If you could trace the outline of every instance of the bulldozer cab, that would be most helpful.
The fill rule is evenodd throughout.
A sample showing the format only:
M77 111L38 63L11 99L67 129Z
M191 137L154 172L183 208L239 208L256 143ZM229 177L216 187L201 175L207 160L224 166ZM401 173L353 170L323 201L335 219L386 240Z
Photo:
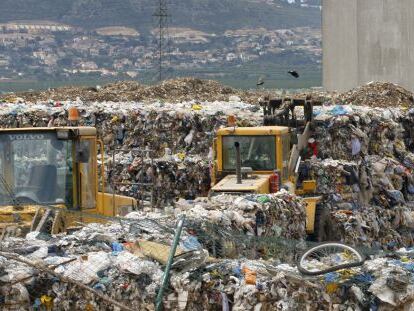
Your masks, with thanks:
M79 209L96 207L97 189L96 150L96 130L92 128L41 128L37 129L22 129L0 130L0 206L29 204L38 205L63 205L68 208Z
M39 212L39 207L54 208L78 212L83 212L63 219L64 227L77 222L95 222L100 220L86 215L91 214L109 216L124 215L135 208L136 202L133 198L113 194L105 193L103 145L96 137L96 129L92 127L61 127L57 128L34 128L0 129L0 222L4 227L11 223L17 223L25 227L32 226ZM100 148L101 166L98 171L98 147ZM61 228L55 232L64 230Z
M276 126L258 127L240 128L234 127L224 128L217 131L217 135L214 143L215 157L213 168L213 176L212 180L213 184L212 191L217 192L238 192L269 193L269 178L275 170L279 171L280 175L282 181L288 179L288 169L290 150L290 137L289 128ZM240 147L240 161L242 180L238 183L235 173L237 169L237 154L235 146L237 142Z

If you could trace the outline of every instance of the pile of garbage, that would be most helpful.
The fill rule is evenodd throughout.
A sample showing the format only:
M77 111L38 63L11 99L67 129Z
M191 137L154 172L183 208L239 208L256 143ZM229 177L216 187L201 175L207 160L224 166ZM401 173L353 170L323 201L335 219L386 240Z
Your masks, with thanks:
M30 233L25 239L9 238L3 241L0 256L0 285L2 310L29 309L72 310L76 309L91 310L153 310L174 233L160 219L156 221L150 218L138 220L131 217L121 223L90 224L77 231L53 237L36 232ZM414 276L414 250L402 249L386 257L377 255L366 262L360 267L333 272L314 277L306 277L300 274L295 266L273 260L219 259L211 257L198 241L191 226L185 225L171 273L169 289L162 299L165 310L276 310L396 310L409 310L414 307L414 294L412 280ZM182 257L186 259L180 263Z
M92 102L96 101L103 102L107 101L118 102L126 102L130 101L139 102L143 101L146 102L161 100L171 102L178 102L194 100L203 101L226 101L231 95L240 97L244 102L257 103L263 92L237 90L223 85L216 81L210 80L203 80L195 78L177 78L179 79L167 80L155 85L147 86L134 81L122 81L108 84L103 86L89 87L68 87L56 88L43 91L35 91L4 95L0 98L0 102L13 102L17 100L34 103L39 102L46 102L50 100L59 101L74 101L79 99L85 102Z
M300 168L299 181L309 177L317 180L317 194L323 196L332 217L336 239L351 245L363 246L372 251L393 251L388 257L370 258L363 266L310 278L300 274L294 264L300 251L306 246L305 205L301 199L283 190L276 194L235 196L223 194L208 199L196 197L207 195L210 182L209 173L214 132L226 123L227 115L237 115L239 126L260 125L262 120L260 106L243 103L244 97L214 84L183 79L165 83L155 87L144 87L131 83L120 83L97 89L63 89L24 96L33 103L15 101L2 104L0 127L67 126L67 108L74 105L80 109L82 125L95 126L105 145L105 160L108 182L117 192L146 200L156 200L157 211L145 209L131 213L125 221L105 224L90 224L77 231L53 237L31 232L25 239L11 238L2 241L0 256L0 285L2 310L18 305L23 309L41 308L98 310L102 309L153 310L156 295L161 285L162 274L173 239L174 227L178 217L185 215L187 220L176 256L171 278L171 286L163 299L166 310L365 310L410 310L414 308L414 250L407 248L414 245L414 110L399 106L411 106L412 95L394 85L374 83L356 90L341 98L341 104L315 107L315 129L312 146L316 146L316 156L304 156L305 162ZM141 103L137 100L163 98L170 102ZM209 98L226 99L217 102L196 100L211 92ZM143 183L151 189L151 198L142 196Z
M317 193L323 195L332 213L336 226L335 230L337 239L352 245L363 245L376 248L395 249L400 247L413 245L414 229L412 218L414 211L414 181L413 177L414 159L411 130L413 126L413 111L402 108L374 108L350 105L334 105L317 108L315 119L317 123L313 137L317 143L317 156L305 161L301 168L300 179L311 178L317 180Z
M395 208L394 210L390 209L384 209L384 207L376 205L368 206L363 209L355 211L343 210L338 210L333 212L334 221L337 225L337 235L341 241L350 245L362 245L376 249L394 250L404 245L410 246L414 245L414 228L413 224L414 208L413 203L408 206Z
M112 149L119 148L125 150L136 147L144 148L150 146L152 152L151 156L163 156L166 148L171 149L172 155L181 152L195 155L208 154L213 136L216 129L227 124L227 116L238 114L238 125L243 126L253 126L259 124L261 117L260 107L244 103L238 98L233 98L226 102L201 102L191 101L174 104L157 102L147 104L132 102L102 102L84 103L80 101L76 102L56 102L33 104L12 103L2 104L0 125L5 128L16 127L42 127L65 126L69 125L67 109L73 106L77 107L80 112L81 117L79 125L96 127L100 138L102 138L106 148Z
M210 177L210 168L208 159L195 156L186 156L182 154L166 156L159 158L153 159L136 154L134 155L130 153L123 154L121 153L115 157L115 164L110 164L109 176L108 179L115 190L120 193L136 198L148 205L150 204L155 207L161 208L174 202L177 198L194 199L198 196L207 196L209 191L211 182Z
M191 231L193 235L201 245L217 258L255 258L259 255L263 258L277 258L286 262L293 263L297 258L298 253L303 250L303 243L306 238L305 221L306 217L304 200L283 190L275 194L257 194L241 195L221 194L208 198L199 197L194 200L179 199L171 205L165 205L163 209L150 212L143 210L132 212L125 217L129 219L139 219L150 217L173 226L178 217L185 215L187 229ZM291 252L285 252L288 247Z
M142 252L153 252L159 256L168 256L168 248L164 249L160 243L161 250L157 252L150 247L159 245L155 242L151 245L139 246L138 237L148 239L149 235L154 241L159 240L171 244L172 238L171 232L159 229L154 223L136 222L118 224L110 223L106 225L91 224L71 234L52 237L38 232L30 232L26 239L12 238L2 241L1 272L3 305L16 305L26 309L44 306L54 306L52 310L69 310L78 309L89 310L105 309L110 306L117 308L113 301L127 305L133 310L145 310L147 305L153 305L162 275L161 264L144 256ZM97 299L103 295L105 299Z
M373 108L365 106L343 105L334 105L315 108L315 120L319 123L315 128L314 135L318 142L319 148L318 152L320 158L328 158L350 160L360 159L364 155L372 154L385 155L391 157L403 157L406 153L407 148L412 145L410 133L410 128L414 123L413 116L414 110L408 110L401 108Z
M231 96L224 102L202 102L194 100L180 103L96 102L69 101L63 102L53 101L33 104L27 103L8 103L2 105L0 125L4 127L59 126L67 125L67 108L74 105L80 109L82 125L96 126L100 137L104 140L106 152L104 165L108 168L108 183L116 192L152 202L153 206L162 207L170 205L178 198L193 199L199 196L207 196L210 184L209 173L212 156L211 146L215 131L226 124L228 115L237 115L239 127L261 125L262 113L257 105L249 105ZM343 241L372 246L384 231L364 228L363 222L371 223L372 213L383 215L377 208L390 214L379 221L382 226L393 229L386 239L390 242L395 239L395 247L402 246L411 239L411 234L406 234L407 227L400 224L410 222L405 216L400 218L399 207L412 210L408 203L413 200L414 186L412 172L414 168L413 139L414 111L401 108L375 108L351 105L326 105L314 108L317 125L313 136L317 144L317 160L308 161L306 173L317 180L317 193L332 197L332 212L347 210L334 216L340 227L336 232L341 232ZM386 161L385 167L379 167L380 161ZM357 226L364 229L345 230ZM401 236L410 237L405 240Z
M298 197L284 190L274 194L260 195L256 194L237 196L229 194L220 194L209 198L199 198L191 202L181 200L175 204L176 210L185 212L188 219L193 219L200 222L200 226L203 226L202 221L206 219L207 223L220 225L227 229L231 228L235 230L239 230L252 235L263 236L282 237L288 239L294 239L299 241L306 237L305 226L305 203Z
M396 84L385 82L370 82L370 83L341 94L336 97L336 102L347 105L349 104L374 107L382 107L384 108L401 106L408 107L412 107L414 103L413 93Z
M408 260L404 257L393 260L383 258L367 261L362 268L351 269L334 272L315 278L306 278L298 274L296 268L288 265L273 265L267 262L249 261L227 261L205 267L208 272L203 275L203 282L199 293L194 293L193 289L198 282L191 279L191 275L184 281L178 277L171 279L176 291L184 289L189 292L188 297L197 297L198 301L203 301L204 308L195 308L191 310L215 310L223 305L225 310L369 310L410 310L414 305L414 301L412 279L413 275L412 266L412 260ZM194 307L189 301L189 310Z
M281 191L276 194L260 195L249 195L237 196L226 194L217 195L210 199L200 198L193 201L180 200L175 205L175 213L181 213L185 214L199 241L214 255L223 258L254 258L258 256L262 258L276 258L285 262L294 262L303 242L306 238L305 225L306 221L305 204L301 199L285 191ZM279 243L291 241L282 245ZM287 247L290 251L286 252Z
M118 192L141 199L139 186L124 184L142 182L153 185L145 188L147 192L153 192L157 205L173 200L177 197L193 198L197 196L206 194L210 185L209 174L212 142L215 130L226 125L228 115L238 115L238 125L245 126L258 125L262 119L259 106L244 103L238 98L228 98L228 102L200 102L192 101L173 104L157 102L149 104L130 102L102 102L84 103L80 101L74 102L51 102L35 104L23 103L6 103L2 105L0 127L33 127L64 126L68 125L67 110L70 106L77 106L81 115L80 125L93 126L97 128L98 136L103 140L106 152L104 165L108 168L108 184Z

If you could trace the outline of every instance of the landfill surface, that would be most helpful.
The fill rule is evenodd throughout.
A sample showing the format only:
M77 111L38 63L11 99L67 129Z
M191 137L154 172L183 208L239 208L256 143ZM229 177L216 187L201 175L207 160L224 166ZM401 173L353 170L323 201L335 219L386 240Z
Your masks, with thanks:
M338 103L351 104L364 106L381 107L386 108L392 106L392 107L399 106L409 107L413 105L414 101L413 94L409 91L400 86L391 83L381 82L370 82L370 83L338 95Z
M23 92L13 95L7 95L0 97L0 101L8 101L16 97L23 99L25 101L35 102L53 100L62 101L79 99L83 101L111 101L115 102L136 101L143 101L147 102L155 100L160 100L174 102L178 102L192 100L204 100L214 101L227 100L230 95L235 95L241 97L244 101L251 102L257 102L264 92L244 91L225 86L213 80L204 80L192 78L179 78L181 79L168 80L164 81L157 85L149 86L133 81L125 81L108 84L103 86L89 87L65 87L40 91Z
M271 195L221 195L207 198L210 183L209 174L214 132L226 124L227 115L237 115L238 126L256 126L262 123L262 112L256 98L244 97L243 92L227 90L214 82L200 82L197 97L184 87L171 91L171 81L155 88L136 86L136 92L122 91L123 83L96 90L53 90L45 92L8 95L1 104L0 123L1 127L61 126L67 124L67 109L75 105L80 111L82 124L96 127L105 144L105 161L108 183L118 193L136 197L140 201L153 203L129 214L126 220L87 225L76 231L54 236L31 232L28 236L4 239L0 252L0 276L1 296L4 310L26 310L43 308L52 310L153 310L172 240L177 219L185 215L186 223L176 254L177 258L163 302L165 310L414 310L414 140L414 111L411 93L395 85L384 83L372 83L344 94L321 94L326 99L323 106L314 108L316 152L299 167L299 177L317 179L317 193L323 195L332 217L332 239L354 246L367 254L368 258L362 266L329 273L316 277L306 277L297 271L296 262L300 253L306 248L305 205L302 199L283 190ZM148 190L130 184L138 181L153 185ZM178 80L177 85L187 85L189 80ZM209 86L219 90L209 95ZM93 290L81 290L83 285Z

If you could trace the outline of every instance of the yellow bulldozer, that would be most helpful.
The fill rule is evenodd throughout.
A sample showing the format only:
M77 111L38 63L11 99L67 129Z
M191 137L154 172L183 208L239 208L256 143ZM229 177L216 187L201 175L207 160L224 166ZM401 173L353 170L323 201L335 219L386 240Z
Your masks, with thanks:
M329 214L320 202L322 198L316 195L316 180L298 180L298 171L302 160L301 155L304 149L308 147L314 123L313 116L313 106L322 104L309 99L292 99L286 98L272 100L268 99L261 103L264 114L264 125L257 127L237 127L235 118L230 116L228 120L229 126L218 130L213 144L214 158L212 173L212 187L210 195L217 193L253 193L264 194L276 192L283 187L290 192L302 196L306 204L306 232L318 241L327 239L329 234L327 232L330 220ZM302 119L297 117L297 113L304 114ZM298 112L296 107L304 108Z
M97 130L92 127L73 127L24 128L0 129L0 226L3 238L5 234L16 234L16 230L21 232L46 230L52 233L58 233L79 222L96 222L100 220L91 215L110 216L124 215L135 207L136 201L132 198L105 192L104 153L103 143L97 137ZM98 159L102 163L98 168Z

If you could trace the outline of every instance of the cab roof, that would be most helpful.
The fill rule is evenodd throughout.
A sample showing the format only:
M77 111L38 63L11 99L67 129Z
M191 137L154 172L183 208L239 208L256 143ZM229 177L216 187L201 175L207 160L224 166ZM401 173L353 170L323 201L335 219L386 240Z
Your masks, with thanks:
M37 127L15 128L0 128L0 133L13 132L41 132L48 131L67 130L77 130L79 131L79 135L84 136L96 136L96 128L92 127L84 126L80 126L78 127Z
M219 136L234 135L276 135L285 134L289 133L289 129L288 127L278 126L261 126L259 127L232 127L222 128L217 131L217 135Z

